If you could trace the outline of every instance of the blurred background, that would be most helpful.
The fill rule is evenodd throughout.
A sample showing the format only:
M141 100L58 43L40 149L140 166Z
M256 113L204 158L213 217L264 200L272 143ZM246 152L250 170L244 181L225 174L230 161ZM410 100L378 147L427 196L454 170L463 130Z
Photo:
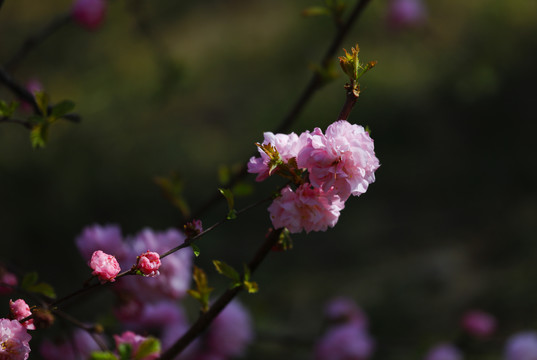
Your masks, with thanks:
M258 341L248 349L247 359L311 359L313 343L322 330L322 308L331 297L343 295L353 298L368 315L370 331L376 342L375 359L420 359L432 344L458 338L460 317L467 309L480 308L498 317L498 330L481 359L500 359L505 338L514 332L537 328L537 165L535 100L537 96L537 2L522 0L425 0L415 17L395 13L389 0L373 0L340 47L360 45L362 61L378 60L378 66L362 78L362 94L348 121L370 127L381 166L367 194L349 200L336 227L326 232L294 235L294 250L270 255L254 277L262 289L256 296L240 296L253 314ZM162 230L182 224L182 213L163 197L155 177L179 176L184 185L185 199L195 211L221 187L221 169L236 169L256 151L254 143L263 139L263 132L276 129L311 78L311 65L318 63L336 32L330 17L303 17L302 11L323 1L211 0L201 2L124 0L109 1L105 21L92 32L70 21L27 54L10 72L22 84L37 79L55 102L70 98L83 119L79 125L62 121L52 126L46 149L32 150L28 130L15 124L0 123L0 196L1 262L19 274L35 270L62 295L79 288L89 272L73 241L87 224L119 224L125 235L135 234L146 227ZM195 263L206 269L212 282L221 281L209 262L216 258L238 266L250 258L271 222L263 205L208 234L198 243L202 253ZM70 0L6 1L0 10L0 64L8 61L28 37L71 8ZM317 92L290 130L298 132L326 127L335 120L344 101L343 74ZM267 196L280 182L256 183L251 175L244 182L253 186L252 194L237 199L238 209ZM94 319L94 305L110 303L111 296L104 291L89 302L73 305L68 311L88 320ZM206 228L226 215L224 198L201 217ZM9 101L14 97L2 84L0 98Z

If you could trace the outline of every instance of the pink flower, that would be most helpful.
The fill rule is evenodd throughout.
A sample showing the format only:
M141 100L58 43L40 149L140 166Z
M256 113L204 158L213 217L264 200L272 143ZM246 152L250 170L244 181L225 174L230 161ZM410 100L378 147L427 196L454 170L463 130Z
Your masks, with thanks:
M441 343L431 348L425 357L425 360L462 360L463 356L459 349L451 344L445 343Z
M19 321L33 314L32 313L30 308L26 302L22 299L17 299L14 303L11 299L9 304L10 306L10 318ZM31 330L35 330L35 326L32 319L26 321L22 324L26 329Z
M332 193L326 193L321 188L313 187L309 184L305 183L293 192L289 186L284 188L281 192L281 196L275 199L268 209L274 228L280 228L285 227L292 233L298 233L304 230L308 233L311 231L326 231L328 227L333 227L337 222L341 211L344 207L344 202L337 196Z
M136 267L143 275L151 277L158 276L159 272L158 270L161 264L159 253L153 252L148 251L137 257L137 262Z
M142 357L137 353L143 343L148 340L148 338L136 334L130 331L126 331L121 335L113 335L116 343L116 347L118 347L122 344L127 344L132 347L131 354L131 359L146 360L152 360L157 359L160 355L160 351L156 351L146 355Z
M24 360L28 359L30 351L29 342L31 340L31 336L27 332L26 328L16 320L0 319L0 359L19 360Z
M106 2L103 0L76 0L72 8L71 12L72 16L77 23L85 28L89 30L96 30L101 24L103 22L106 10Z
M227 305L224 309L214 320L210 326L207 334L206 343L207 350L212 354L219 355L224 359L243 355L247 346L253 339L253 332L250 315L246 309L237 301L233 301Z
M426 18L426 10L422 0L391 0L388 6L387 20L390 27L397 29L419 26L425 22Z
M461 321L461 325L464 330L469 334L479 338L485 338L491 336L495 332L496 328L496 320L494 316L485 312L478 310L471 310L464 314Z
M186 316L183 310L177 302L169 300L165 300L155 303L142 303L133 299L127 302L120 307L115 309L114 313L119 320L131 330L147 331L148 328L153 329L157 329L177 323L181 323L186 324Z
M13 290L12 286L13 287L17 286L18 282L17 277L13 274L5 270L4 268L0 267L0 295L10 294Z
M337 326L329 329L325 335L318 342L315 349L315 360L345 360L349 359L358 360L364 360L370 357L374 348L374 342L363 328L354 324L346 324L348 325Z
M274 134L271 132L264 132L264 138L263 145L271 144L279 153L281 160L287 162L291 159L296 157L302 146L302 143L305 135L298 136L294 133L288 134ZM252 157L248 163L248 172L258 174L255 181L264 181L269 175L269 164L270 158L263 150L259 149L260 157Z
M190 249L182 249L182 250L169 255L159 269L160 275L156 277L147 278L129 276L123 279L119 284L118 290L125 291L133 297L142 302L154 302L163 300L163 297L171 299L178 299L184 297L189 288L192 277L192 265L193 251ZM149 249L159 253L163 253L180 244L186 239L185 235L174 229L162 232L157 232L150 229L144 229L132 239L128 242L133 259L138 255Z
M107 254L100 250L98 250L93 253L89 265L93 270L92 275L97 276L101 282L108 282L106 281L114 282L117 275L121 270L118 262L114 256Z
M300 151L297 157L297 165L301 168L306 168L309 172L309 181L313 186L322 188L324 192L334 191L345 202L350 195L358 196L366 191L369 184L375 181L375 172L380 165L375 155L373 141L363 127L350 123L344 120L338 120L327 128L325 136L318 127L308 137L306 144Z
M504 352L504 360L537 360L537 333L533 331L528 331L526 332L522 332L512 335L507 341Z

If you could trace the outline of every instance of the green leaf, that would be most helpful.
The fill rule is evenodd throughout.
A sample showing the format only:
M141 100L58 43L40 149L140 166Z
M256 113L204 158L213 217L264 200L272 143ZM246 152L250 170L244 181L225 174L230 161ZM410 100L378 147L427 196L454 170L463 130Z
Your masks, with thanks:
M227 218L228 220L235 219L236 217L236 211L234 208L234 196L230 189L225 189L219 188L218 190L220 191L222 195L226 198L228 206L228 211Z
M217 260L213 260L213 263L217 271L221 274L235 281L240 283L240 276L239 274L234 268L227 264L221 261Z
M258 284L256 282L244 281L243 283L245 288L247 289L248 293L257 293L259 290Z
M75 103L72 101L68 100L64 100L59 103L53 106L51 112L51 116L58 118L60 118L71 111L75 108Z
M39 276L37 272L32 272L25 274L25 275L22 280L20 285L23 290L27 290L30 288L29 287L33 286L37 283Z
M56 294L53 287L50 284L42 282L28 287L27 290L33 292L41 294L50 298L54 299L56 298Z
M106 352L96 351L91 353L91 356L89 360L118 360L117 356L112 353L113 352Z
M238 197L241 196L247 196L252 194L254 190L254 188L252 184L243 182L239 182L233 187L232 191L234 195Z
M48 135L48 124L44 123L40 124L38 124L33 127L30 132L30 138L32 145L33 149L45 147L47 139Z
M190 245L193 251L195 256L198 257L199 257L200 253L200 250L198 246L194 244L192 244Z
M50 100L49 96L46 92L42 91L37 91L34 96L39 110L42 115L47 116L48 114L48 106L50 102Z
M208 286L208 282L207 277L205 273L200 267L194 266L193 273L193 278L196 284L196 289L190 289L186 292L201 303L201 308L202 312L208 311L209 307L209 296L213 289Z
M127 343L119 343L121 344L117 345L117 349L120 357L120 360L130 360L132 356L132 345Z
M161 349L160 341L158 339L151 337L149 337L141 343L136 354L134 358L136 360L140 360L151 355L159 354Z
M19 105L19 103L14 101L10 101L9 106L5 101L1 100L0 100L0 116L8 117L12 116L12 115Z

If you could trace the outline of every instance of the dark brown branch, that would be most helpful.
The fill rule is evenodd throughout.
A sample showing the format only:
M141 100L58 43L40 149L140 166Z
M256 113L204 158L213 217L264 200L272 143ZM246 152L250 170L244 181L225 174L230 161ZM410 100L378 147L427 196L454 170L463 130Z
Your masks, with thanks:
M184 335L169 349L161 355L160 360L172 360L179 354L200 334L205 330L218 315L233 299L242 289L242 287L235 287L224 292L210 308L207 312L203 313ZM251 273L255 271L277 242L281 233L282 229L279 229L271 232L265 241L260 247L248 265Z
M340 113L337 119L335 120L347 120L353 107L357 101L359 99L358 98L352 90L347 90L347 93L346 100Z
M288 131L316 92L323 86L323 79L319 73L315 72L312 76L309 82L291 109L276 129L274 133L282 133ZM358 0L346 21L339 26L333 39L320 62L322 68L326 67L340 49L343 40L350 30L353 25L364 10L371 0ZM220 200L220 194L216 193L200 207L200 209L194 212L191 218L198 218L216 203ZM247 169L245 164L241 168L226 186L231 188L235 185L247 175Z
M60 15L55 18L48 24L37 32L26 39L19 49L3 66L10 71L13 71L18 64L22 61L27 54L50 36L59 29L71 21L71 15L70 11Z
M8 123L15 123L23 126L29 129L33 128L32 127L32 126L28 121L14 118L4 117L0 117L0 124L1 122Z
M5 69L0 66L0 83L3 83L11 92L15 94L19 100L29 103L32 107L35 114L42 115L39 109L35 99L34 95L16 81L13 78ZM62 118L67 120L73 122L77 123L81 121L80 115L74 113L70 113L62 116ZM48 106L48 111L52 110L52 106ZM28 123L29 126L25 125L28 129L32 126Z

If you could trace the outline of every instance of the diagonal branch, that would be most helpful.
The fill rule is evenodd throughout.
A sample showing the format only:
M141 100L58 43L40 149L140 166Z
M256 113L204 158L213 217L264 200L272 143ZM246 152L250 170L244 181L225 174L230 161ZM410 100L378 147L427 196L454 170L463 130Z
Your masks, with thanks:
M19 49L3 66L10 71L13 71L16 66L22 61L27 54L50 36L59 29L71 21L71 15L70 11L60 15L55 18L48 24L37 32L26 39ZM2 2L4 0L0 0L0 7Z
M295 103L288 113L276 129L275 133L282 133L288 131L316 92L323 86L323 79L319 73L315 72ZM340 25L332 41L329 45L320 63L323 68L327 66L332 58L334 57L341 46L343 40L371 0L358 0L355 6L352 10L347 20ZM220 193L215 193L212 197L203 204L190 218L198 218L220 200ZM241 168L226 186L231 188L235 185L247 175L247 168L245 164Z
M172 347L162 354L159 360L172 360L179 354L198 336L203 332L220 313L234 298L242 289L242 287L235 287L224 292L211 307L208 311L202 314L198 319L182 337L176 341ZM249 263L248 267L252 273L256 270L277 242L281 233L282 229L279 229L271 232Z

